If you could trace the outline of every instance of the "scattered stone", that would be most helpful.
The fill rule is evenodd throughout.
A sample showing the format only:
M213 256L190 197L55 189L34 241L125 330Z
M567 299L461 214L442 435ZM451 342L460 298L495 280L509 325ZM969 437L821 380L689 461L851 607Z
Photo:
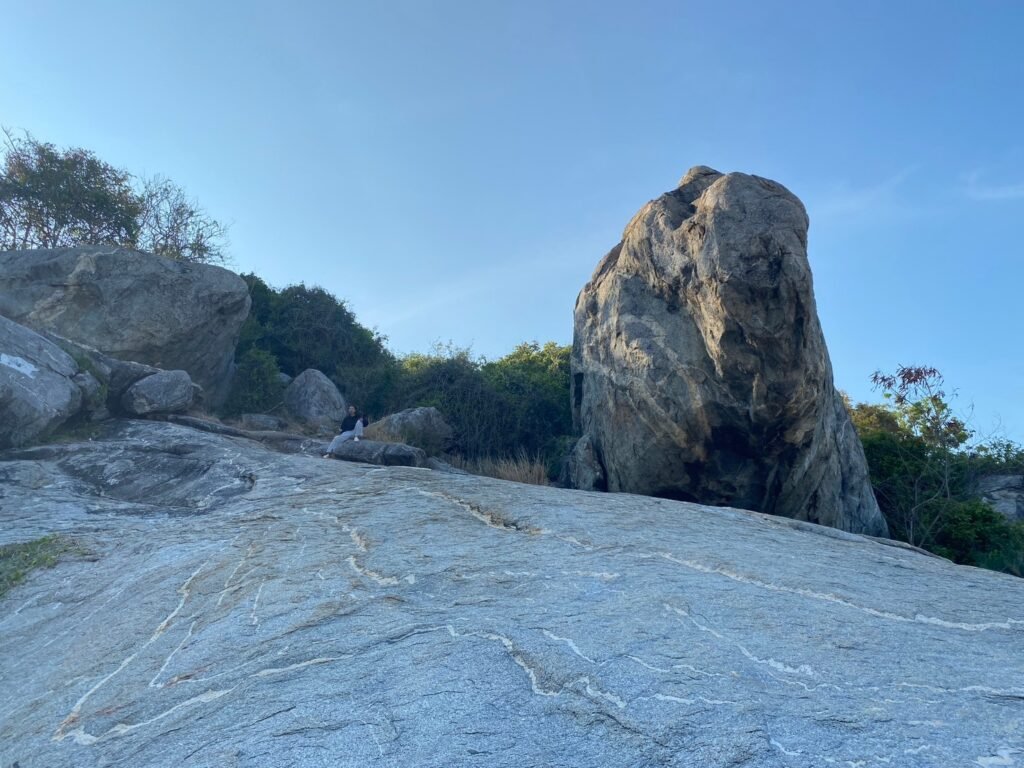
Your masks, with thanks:
M188 373L182 370L161 371L140 380L129 387L122 397L121 405L125 412L134 415L144 415L152 413L173 413L186 411L192 404L194 399L194 388Z
M300 374L289 384L284 393L285 406L291 416L298 422L304 425L326 429L335 429L345 416L346 406L345 400L336 386L326 375L316 369L307 369Z
M574 418L606 476L608 489L755 510L876 535L886 535L887 529L872 492L863 450L833 383L832 370L816 310L806 249L808 220L802 203L779 183L740 173L722 174L702 166L687 172L678 188L645 205L627 226L622 241L603 258L576 301L571 390ZM586 468L572 470L585 482L596 473Z

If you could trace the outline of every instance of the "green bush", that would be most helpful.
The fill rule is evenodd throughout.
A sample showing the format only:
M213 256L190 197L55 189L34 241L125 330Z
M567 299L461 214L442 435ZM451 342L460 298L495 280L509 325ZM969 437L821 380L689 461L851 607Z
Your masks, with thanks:
M224 407L225 413L231 415L246 413L262 413L270 410L281 403L283 390L279 375L280 371L276 360L272 354L251 346L239 359L232 383L232 387Z

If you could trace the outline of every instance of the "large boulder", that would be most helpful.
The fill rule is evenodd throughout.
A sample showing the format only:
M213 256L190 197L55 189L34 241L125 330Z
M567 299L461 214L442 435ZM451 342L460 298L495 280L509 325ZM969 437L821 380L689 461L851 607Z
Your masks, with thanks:
M0 449L24 445L47 435L78 412L83 402L83 388L92 389L91 377L82 376L74 359L56 345L31 330L0 315Z
M284 391L284 401L286 409L295 420L305 425L325 429L336 429L339 422L345 417L346 405L345 400L336 386L326 375L316 369L307 369L293 379Z
M608 489L757 510L858 532L886 535L887 529L872 492L862 448L833 383L832 369L818 319L806 249L808 220L803 204L781 184L759 177L695 167L684 176L678 188L645 205L627 226L622 241L605 256L576 302L572 373L573 416L604 470Z
M220 267L182 262L121 248L93 247L0 252L0 313L33 329L51 331L76 342L85 343L114 358L170 369L184 369L204 390L211 406L224 402L230 382L235 347L242 324L248 315L250 300L245 282L235 274Z
M385 417L367 426L364 433L368 439L412 445L422 449L429 455L434 456L444 453L450 444L453 437L453 430L444 419L440 411L434 407L418 407L404 410Z

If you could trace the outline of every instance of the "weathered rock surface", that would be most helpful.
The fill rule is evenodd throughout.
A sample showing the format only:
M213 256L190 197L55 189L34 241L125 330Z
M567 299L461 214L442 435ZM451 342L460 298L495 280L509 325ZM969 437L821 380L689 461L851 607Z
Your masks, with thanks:
M326 429L335 429L345 416L346 406L345 400L336 386L326 375L316 369L307 369L300 374L289 384L284 393L285 406L291 416L300 423Z
M36 572L0 601L0 765L135 768L233 766L683 766L756 768L1019 766L1024 749L1024 580L964 567L857 535L756 513L620 494L594 494L513 484L485 478L279 455L246 441L160 422L112 422L98 440L0 453L0 544L61 532L91 553Z
M367 439L362 439L358 441L350 440L340 444L335 450L333 456L338 459L387 466L427 467L427 454L420 448L400 443L379 442Z
M182 370L159 371L136 382L129 387L122 397L121 403L124 411L132 415L144 415L152 413L173 413L186 411L193 404L194 394L193 383L188 373Z
M1024 475L990 475L979 478L977 482L977 491L985 502L991 506L998 512L1011 520L1024 520Z
M403 443L423 449L428 455L435 456L444 453L451 443L453 436L453 430L444 419L440 411L434 407L416 407L386 416L368 425L364 432L365 436L372 440Z
M677 188L644 206L626 228L622 242L606 255L577 299L572 363L574 416L606 475L608 489L757 510L859 532L885 536L887 528L872 493L862 449L833 383L832 370L817 315L806 251L808 219L802 203L780 184L756 176L692 168Z
M267 414L260 414L246 413L240 415L237 420L240 427L249 430L269 430L278 431L287 428L287 422L279 417Z
M56 345L34 332L0 315L0 448L20 446L47 435L77 413L83 402L83 388L91 391L91 383L84 377L74 380L80 373L76 362Z
M61 249L0 252L0 313L35 330L46 330L91 346L119 360L134 361L167 369L183 369L203 388L211 404L219 405L226 396L232 371L234 350L241 326L248 314L250 301L246 284L237 275L219 267L181 262L120 248L85 247Z

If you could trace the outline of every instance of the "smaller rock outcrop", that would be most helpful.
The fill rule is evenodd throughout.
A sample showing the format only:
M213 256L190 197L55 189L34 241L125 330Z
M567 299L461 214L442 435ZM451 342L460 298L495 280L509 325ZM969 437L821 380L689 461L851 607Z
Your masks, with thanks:
M194 398L194 386L187 372L180 370L160 371L144 378L131 385L121 398L122 409L128 414L141 416L153 413L176 413L185 411L192 405Z
M1000 475L990 475L979 478L976 485L977 492L986 503L1009 520L1024 520L1024 475L1014 474L1004 474Z
M363 434L367 439L388 442L403 443L420 448L429 456L436 456L444 453L452 441L453 431L444 419L440 411L434 407L418 407L404 410L387 416L367 426Z
M76 362L56 345L34 332L0 315L0 448L18 447L44 437L77 413L83 402L83 387L92 390L92 383L85 377L74 380L80 373Z
M362 439L358 441L350 440L343 443L335 449L333 456L342 460L373 464L384 466L398 466L427 467L427 456L423 450L419 448L399 443L388 443Z
M284 393L285 406L291 416L298 422L304 425L325 429L336 429L339 423L344 417L346 409L345 399L332 381L320 371L315 369L307 369L300 374L289 384Z

